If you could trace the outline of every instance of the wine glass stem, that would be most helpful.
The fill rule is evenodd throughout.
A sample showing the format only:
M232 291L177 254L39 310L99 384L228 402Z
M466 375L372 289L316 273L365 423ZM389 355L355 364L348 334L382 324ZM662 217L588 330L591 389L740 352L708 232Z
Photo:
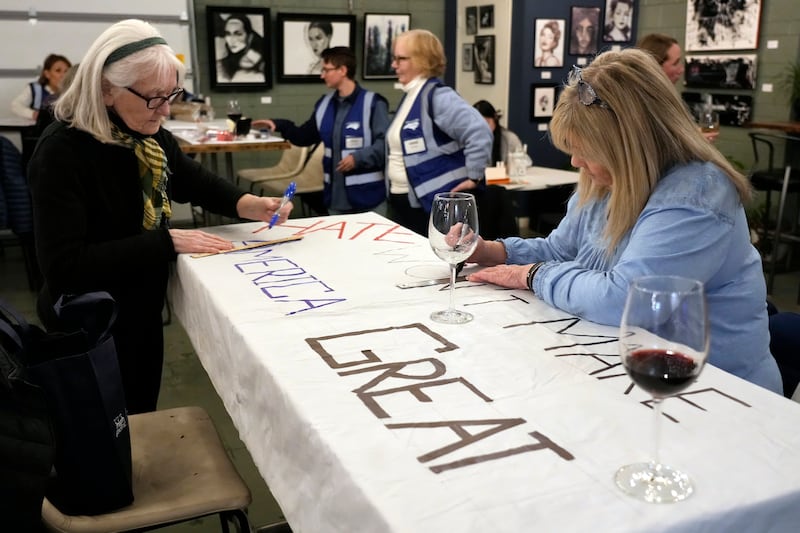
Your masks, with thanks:
M653 403L653 407L655 415L654 432L654 443L653 464L656 469L660 464L660 442L662 410L662 405L663 399L654 398Z
M450 277L449 300L449 312L451 313L455 311L454 302L454 287L456 278L456 274L457 264L450 264Z

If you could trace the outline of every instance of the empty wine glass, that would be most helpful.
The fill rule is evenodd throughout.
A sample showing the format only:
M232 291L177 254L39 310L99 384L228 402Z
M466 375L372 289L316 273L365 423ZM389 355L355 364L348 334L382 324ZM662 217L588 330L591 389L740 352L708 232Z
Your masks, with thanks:
M430 244L435 254L450 265L449 309L431 313L431 319L437 322L451 324L460 324L473 320L473 315L463 311L456 310L454 306L454 290L457 265L468 258L473 253L478 242L478 218L476 200L472 194L457 192L436 193L432 205L428 234Z
M695 280L672 276L646 276L633 281L629 289L620 327L620 354L624 368L633 382L652 395L655 418L654 454L651 461L624 466L617 471L615 479L618 486L627 493L639 499L653 503L676 502L688 498L694 491L694 485L688 475L660 462L659 446L663 399L681 391L695 381L705 364L709 348L709 329L703 284Z

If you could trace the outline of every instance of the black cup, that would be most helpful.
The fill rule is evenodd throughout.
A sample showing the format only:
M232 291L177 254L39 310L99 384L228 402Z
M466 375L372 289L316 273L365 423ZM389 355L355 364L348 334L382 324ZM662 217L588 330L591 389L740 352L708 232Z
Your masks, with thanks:
M242 118L237 121L236 127L236 136L242 136L246 135L250 132L252 119L250 118Z

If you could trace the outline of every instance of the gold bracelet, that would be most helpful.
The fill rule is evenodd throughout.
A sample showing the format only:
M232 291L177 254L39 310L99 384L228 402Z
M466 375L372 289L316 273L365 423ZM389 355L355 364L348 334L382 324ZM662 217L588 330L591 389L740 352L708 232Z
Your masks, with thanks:
M527 286L533 293L533 285L534 277L539 268L543 265L543 262L539 262L533 264L530 268L527 274Z

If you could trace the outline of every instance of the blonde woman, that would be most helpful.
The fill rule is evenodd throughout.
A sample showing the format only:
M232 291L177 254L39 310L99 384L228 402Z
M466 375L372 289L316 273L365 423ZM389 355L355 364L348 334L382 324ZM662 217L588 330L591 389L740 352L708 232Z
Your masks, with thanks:
M491 242L481 240L471 260L490 267L471 275L470 280L529 290L544 301L567 312L601 324L619 325L629 283L642 275L676 275L698 279L705 284L711 325L711 363L733 374L781 394L781 376L769 349L765 282L758 252L751 246L743 205L751 198L749 183L701 134L675 90L648 53L638 49L602 53L586 69L574 68L556 106L549 130L555 147L572 155L571 164L580 169L581 179L563 220L548 237L533 239L509 238Z

